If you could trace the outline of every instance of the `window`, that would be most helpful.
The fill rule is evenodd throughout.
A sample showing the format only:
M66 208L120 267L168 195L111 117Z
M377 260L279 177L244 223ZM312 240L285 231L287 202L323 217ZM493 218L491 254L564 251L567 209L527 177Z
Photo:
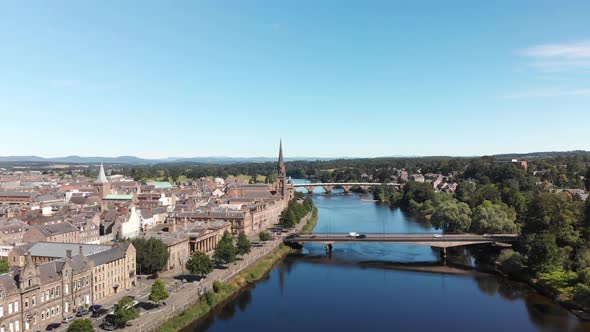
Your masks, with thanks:
M9 315L13 313L13 307L12 303L9 303L8 306L8 313Z
M29 301L30 300L26 299L24 301L24 307L25 309L29 307Z
M45 315L43 311L41 314L41 319L42 321L45 320Z
M54 309L56 308L52 307L51 310L51 315L52 317L55 316L55 310Z
M3 305L0 305L0 317L3 317L4 315L4 310Z
M64 294L68 294L68 286L70 285L66 284L65 283L64 290Z
M19 331L19 325L20 325L18 320L16 321L15 322L15 331Z
M14 302L14 311L17 312L18 312L19 304L19 302Z
M12 332L14 331L13 323L11 321L9 324L9 331Z
M54 295L59 296L60 294L60 288L58 285L56 288L56 294Z
M31 299L32 306L35 306L36 304L36 296L33 296Z

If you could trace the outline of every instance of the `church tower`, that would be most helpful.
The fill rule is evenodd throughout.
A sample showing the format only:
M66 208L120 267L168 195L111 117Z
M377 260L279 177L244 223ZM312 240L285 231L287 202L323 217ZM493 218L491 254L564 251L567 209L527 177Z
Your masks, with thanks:
M102 162L100 168L99 173L97 179L94 183L94 186L99 196L99 197L103 198L106 194L107 195L111 193L111 186L106 177L106 176Z
M278 170L276 186L277 186L276 191L277 193L283 197L283 199L287 198L287 190L286 188L287 184L287 180L286 169L283 156L282 141L281 139L280 144L279 153L278 166Z

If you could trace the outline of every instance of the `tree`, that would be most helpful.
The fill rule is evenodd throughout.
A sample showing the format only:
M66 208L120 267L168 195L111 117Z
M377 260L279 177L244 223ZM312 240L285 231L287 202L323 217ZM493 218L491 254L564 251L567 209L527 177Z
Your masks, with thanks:
M495 204L501 203L501 196L497 186L494 184L484 184L486 185L481 185L477 187L475 194L474 201L475 207L483 203L483 202L487 200Z
M454 200L443 201L431 217L431 222L435 228L441 229L446 233L458 233L467 231L471 225L471 211L468 205L453 199Z
M124 326L129 321L138 317L137 309L133 306L133 302L132 298L125 296L118 303L117 308L115 312L115 324L118 326Z
M186 264L186 268L191 274L196 275L200 277L203 277L212 272L214 267L213 263L207 254L201 251L195 251L189 259Z
M165 285L160 279L156 279L151 288L151 291L149 296L149 300L155 303L159 303L159 302L168 298L169 296L168 292Z
M259 237L260 241L267 241L271 240L271 236L268 232L264 232L264 231L259 233Z
M491 202L486 200L474 210L471 227L471 231L482 234L483 233L511 233L516 232L516 226L513 219L509 217L502 206L498 204L494 204Z
M241 256L248 254L251 250L251 243L246 236L246 234L242 231L241 231L238 236L236 245L237 249L237 254Z
M213 257L219 264L225 264L235 262L236 258L237 250L233 242L233 240L229 232L226 231L216 247Z
M563 258L557 245L555 235L547 232L544 232L540 234L534 234L528 237L526 241L527 260L529 268L534 274L551 272L563 269Z
M88 319L75 319L68 327L67 332L93 332L95 331L92 325L92 322Z
M7 273L9 268L8 264L8 260L3 258L1 259L0 260L0 274Z
M168 260L168 251L167 247L160 239L154 238L144 239L146 238L135 238L132 242L136 250L136 260L137 266L140 271L140 273L149 274L162 270Z

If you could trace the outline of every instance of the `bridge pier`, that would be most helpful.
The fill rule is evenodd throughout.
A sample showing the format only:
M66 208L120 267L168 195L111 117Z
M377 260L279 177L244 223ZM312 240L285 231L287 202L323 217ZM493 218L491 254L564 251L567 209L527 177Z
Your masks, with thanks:
M327 254L330 255L331 255L332 251L332 244L328 243L330 244L326 244L325 248Z
M440 255L444 265L446 265L447 251L446 247L442 247L444 248L441 248Z

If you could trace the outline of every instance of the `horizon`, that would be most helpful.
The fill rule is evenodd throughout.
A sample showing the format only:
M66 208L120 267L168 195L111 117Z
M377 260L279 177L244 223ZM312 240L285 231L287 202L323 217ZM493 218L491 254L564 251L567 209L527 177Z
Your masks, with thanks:
M146 159L230 156L234 158L273 158L277 154L279 137L284 139L286 156L321 158L376 158L394 156L449 156L459 157L510 154L520 151L561 151L590 150L590 135L586 122L590 105L590 27L587 23L590 2L572 1L568 6L545 1L476 3L428 1L417 5L377 0L370 5L331 0L320 3L305 1L231 3L222 1L178 2L172 7L149 1L131 1L103 7L101 3L45 2L32 6L22 3L0 3L0 11L8 14L0 23L0 34L6 45L0 65L0 106L3 121L1 156L135 156Z

